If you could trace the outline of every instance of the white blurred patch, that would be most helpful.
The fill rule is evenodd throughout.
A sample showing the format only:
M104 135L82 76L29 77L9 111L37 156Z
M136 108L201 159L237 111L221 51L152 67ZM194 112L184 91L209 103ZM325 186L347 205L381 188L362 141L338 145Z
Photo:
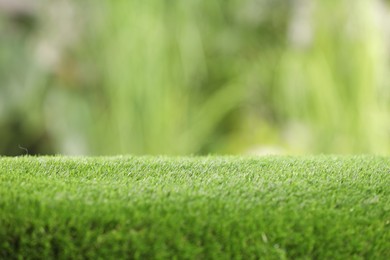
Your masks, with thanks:
M292 17L288 31L288 36L289 40L294 47L301 48L306 48L310 46L312 42L313 38L312 17L314 6L314 1L308 0L295 0L293 6Z
M289 147L293 147L296 151L296 152L305 151L310 151L312 146L313 146L313 141L314 139L313 134L309 126L301 122L295 121L291 121L293 122L288 123L284 130L283 131L283 139Z
M81 14L76 12L76 6L69 1L61 0L53 1L41 6L39 15L37 14L43 22L40 34L42 36L37 39L35 54L38 64L49 70L54 70L60 63L64 52L71 47L76 45L80 37L82 25L81 24Z
M0 0L0 10L10 15L29 14L31 14L35 12L40 2L39 0Z
M55 46L53 43L46 39L42 39L37 45L36 50L36 56L38 63L42 66L46 68L53 69L60 63L61 57L61 53L59 47Z
M74 134L68 136L64 139L60 145L61 153L61 154L72 155L83 155L87 154L87 145L83 136L81 135Z
M251 155L261 156L274 155L282 155L286 154L286 152L282 147L274 146L257 146L252 148L251 148L244 154Z

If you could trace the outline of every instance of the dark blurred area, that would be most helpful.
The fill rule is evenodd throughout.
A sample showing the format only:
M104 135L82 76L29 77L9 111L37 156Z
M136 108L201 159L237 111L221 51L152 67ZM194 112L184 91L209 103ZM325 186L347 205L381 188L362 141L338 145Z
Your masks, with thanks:
M390 108L389 53L390 19L388 2L383 0L363 1L337 0L249 0L127 1L15 0L0 0L0 155L49 154L88 155L137 154L297 154L320 153L357 153L390 154Z

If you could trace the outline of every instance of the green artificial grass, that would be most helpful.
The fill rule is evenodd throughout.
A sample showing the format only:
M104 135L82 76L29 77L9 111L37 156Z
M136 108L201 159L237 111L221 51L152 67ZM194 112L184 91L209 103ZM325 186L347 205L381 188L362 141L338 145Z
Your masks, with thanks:
M121 258L142 259L320 259L390 259L390 158L369 156L257 157L209 157L101 157L97 158L73 157L38 157L0 158L0 259L117 259Z

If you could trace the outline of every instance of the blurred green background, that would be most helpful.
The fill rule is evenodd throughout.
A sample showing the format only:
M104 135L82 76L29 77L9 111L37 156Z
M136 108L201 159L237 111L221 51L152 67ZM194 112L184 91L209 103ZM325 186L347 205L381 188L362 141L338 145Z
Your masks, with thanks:
M389 3L384 0L173 0L103 0L99 1L85 0L0 0L0 155L45 154L96 155L131 154L260 154L359 153L390 154L390 22Z

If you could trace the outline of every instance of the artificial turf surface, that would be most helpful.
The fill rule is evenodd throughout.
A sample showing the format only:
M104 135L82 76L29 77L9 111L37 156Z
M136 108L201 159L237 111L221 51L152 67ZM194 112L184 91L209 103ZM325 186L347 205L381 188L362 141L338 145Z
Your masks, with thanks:
M39 157L0 158L0 259L124 259L171 259L356 259L390 259L390 158L366 156L260 157L101 157L97 158Z

